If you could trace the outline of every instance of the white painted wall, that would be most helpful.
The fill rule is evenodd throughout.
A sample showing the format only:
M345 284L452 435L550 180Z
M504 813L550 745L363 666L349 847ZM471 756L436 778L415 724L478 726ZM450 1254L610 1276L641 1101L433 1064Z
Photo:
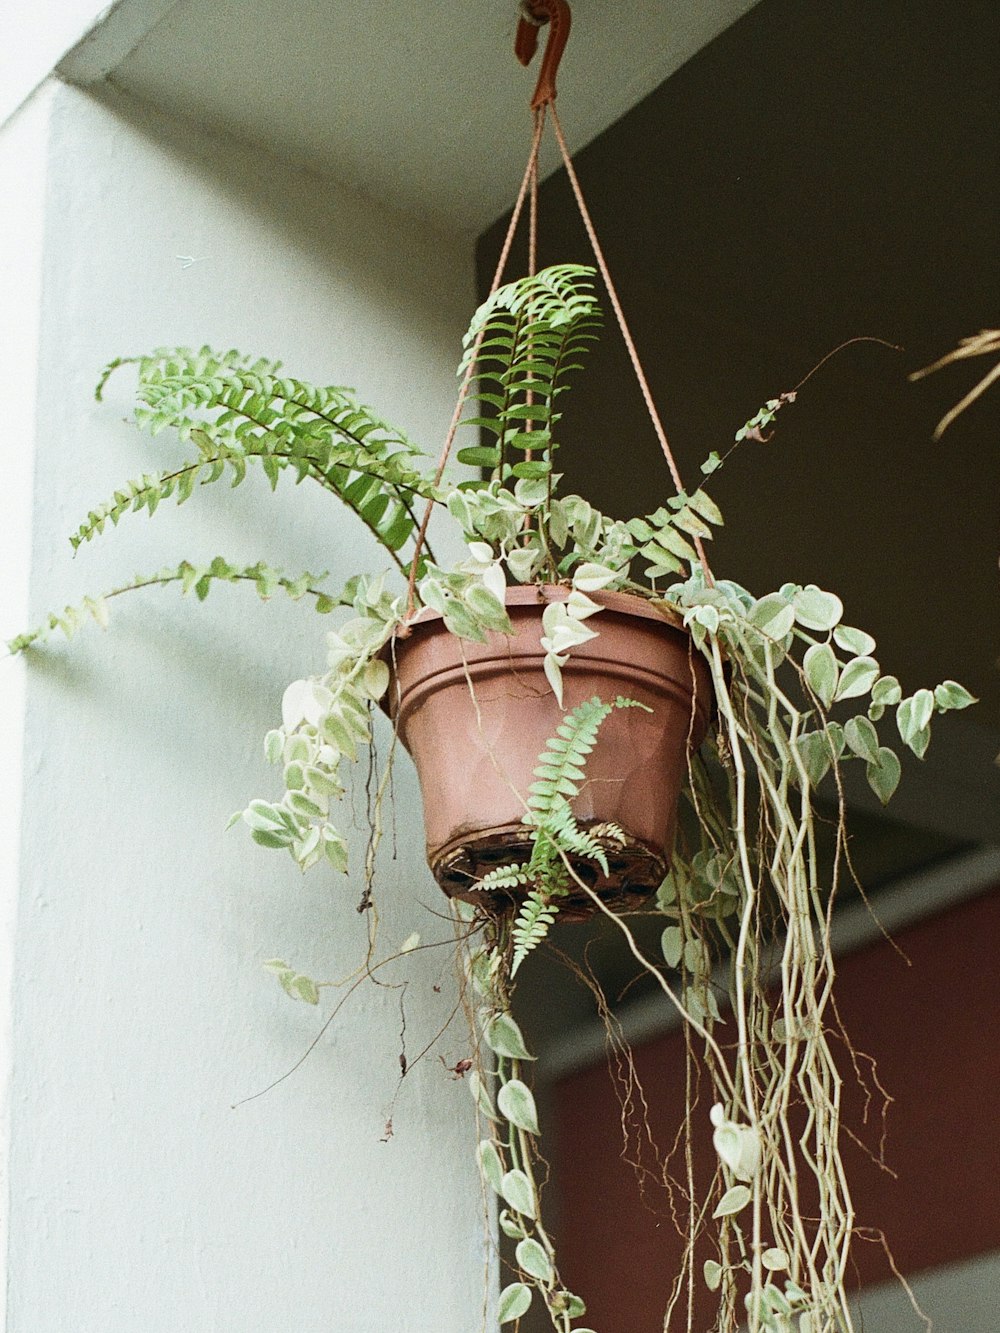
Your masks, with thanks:
M201 605L162 591L118 600L108 633L93 631L35 654L27 672L11 1090L9 1333L262 1333L281 1326L305 1333L469 1333L484 1326L483 1204L474 1166L472 1099L443 1069L468 1050L459 1023L397 1089L402 999L410 1060L446 1021L455 1003L447 950L421 953L386 972L408 990L362 988L299 1070L264 1097L231 1109L290 1069L318 1034L324 1013L288 1000L260 963L277 955L322 979L345 979L364 957L365 921L354 911L360 889L318 869L305 876L224 823L251 796L277 790L259 747L287 680L322 666L324 622L297 605L261 605L251 592L226 587ZM458 342L473 300L471 255L451 237L427 234L279 161L141 111L59 86L51 100L35 455L31 599L33 615L179 558L226 557L348 572L380 563L365 534L327 500L282 482L272 504L259 478L237 491L207 489L178 511L134 516L72 562L65 535L120 482L177 455L167 440L150 441L123 423L130 390L124 376L100 407L90 393L99 367L114 354L203 341L279 355L299 375L351 384L435 451L452 409ZM395 785L396 859L386 855L379 883L379 951L388 952L414 929L434 940L449 936L423 857L416 783L404 755ZM38 180L45 128L16 119L4 134L11 167ZM30 320L37 255L24 251L25 358L33 360ZM23 599L16 592L0 617L5 636L23 625ZM25 465L31 429L2 445ZM16 725L2 758L17 782ZM7 661L0 695L19 689L18 668ZM13 551L22 553L28 519L21 508ZM379 1142L391 1110L395 1137ZM24 215L37 218L37 188Z
M0 211L0 329L0 396L9 420L18 422L18 429L5 432L0 445L4 483L4 517L0 524L0 567L5 607L11 621L28 621L37 367L41 296L45 179L51 89L37 95L0 137L0 179L19 182ZM7 1249L7 1216L10 1089L13 1043L11 1015L13 957L17 912L22 794L21 759L25 704L25 670L22 662L4 662L0 699L0 1284L5 1285Z
M910 1279L912 1295L921 1312L932 1323L933 1333L996 1333L1000 1320L1000 1253L994 1252L975 1257L964 1262L929 1270ZM927 1328L916 1313L907 1293L898 1282L893 1281L865 1290L854 1312L859 1328L885 1333L919 1333Z

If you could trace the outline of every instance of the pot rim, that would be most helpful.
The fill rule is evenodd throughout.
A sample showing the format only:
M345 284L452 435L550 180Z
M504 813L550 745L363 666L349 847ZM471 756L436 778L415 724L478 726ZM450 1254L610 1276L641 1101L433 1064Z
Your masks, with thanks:
M655 623L668 638L674 637L678 648L685 643L689 659L694 648L690 632L679 616L636 594L605 590L587 594L607 613L625 622L634 619ZM457 638L445 629L442 613L424 606L404 627L387 641L379 654L397 680L397 653L403 655L418 642L443 634ZM572 590L568 585L514 585L506 589L505 603L510 608L521 608L528 613L536 611L539 623L545 605L567 600ZM500 647L493 653L480 654L480 645L474 643L476 675L506 674L512 667L507 635L497 631L489 637L500 640ZM704 687L694 691L699 713L706 727L716 709L707 666L695 650L692 668L705 676ZM627 659L602 655L596 662L587 651L570 655L569 672L601 670L615 674L615 665L622 666ZM459 649L460 664L440 665L408 687L407 694L412 706L414 688L422 695L430 681L452 673L466 674L471 667ZM397 719L403 698L391 688L380 701L381 708L390 718ZM537 651L520 662L521 669L540 670L545 654L539 645ZM662 690L667 682L672 688L678 683L668 674L656 674L654 688ZM524 615L515 617L523 633L526 623ZM636 675L634 663L624 674L630 678Z
M604 609L624 615L653 620L669 625L687 635L689 631L678 614L667 609L664 603L655 604L652 600L635 593L612 590L598 590L584 594ZM536 606L541 610L548 604L567 601L573 589L569 584L527 584L507 586L504 600L507 607ZM411 629L441 621L442 614L433 608L424 606L397 631L393 638L405 641Z

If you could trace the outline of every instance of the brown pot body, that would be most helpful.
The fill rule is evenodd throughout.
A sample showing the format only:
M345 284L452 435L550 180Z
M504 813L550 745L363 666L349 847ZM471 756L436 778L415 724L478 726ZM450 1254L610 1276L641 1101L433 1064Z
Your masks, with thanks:
M423 800L428 862L439 883L451 896L464 896L480 876L495 865L527 856L531 837L521 822L538 757L564 717L544 675L541 618L546 603L568 597L565 587L508 588L506 600L514 635L491 633L486 644L458 640L435 613L425 612L393 646L394 675L388 697L401 739L416 763ZM710 673L685 631L641 598L616 592L592 594L604 609L589 622L598 636L573 649L563 670L565 709L596 696L608 702L622 695L650 708L615 709L604 722L586 766L586 780L571 809L582 826L616 823L627 833L625 848L609 847L609 878L588 864L584 877L603 895L625 902L653 893L663 876L688 757L704 738L711 707Z

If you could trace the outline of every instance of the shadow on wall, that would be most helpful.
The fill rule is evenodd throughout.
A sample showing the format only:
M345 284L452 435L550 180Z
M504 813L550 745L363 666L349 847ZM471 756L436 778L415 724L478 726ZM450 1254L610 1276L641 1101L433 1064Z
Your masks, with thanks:
M453 385L463 335L475 297L472 271L455 276L457 256L464 265L469 243L464 235L438 234L323 176L223 134L173 118L110 85L101 91L69 92L94 103L123 127L121 162L129 162L129 146L137 135L174 164L180 192L187 178L200 195L207 186L215 203L210 214L192 216L173 248L160 256L144 254L144 262L165 265L196 288L208 266L213 284L221 283L241 301L244 313L235 323L244 342L248 304L261 331L247 351L276 356L308 340L315 351L294 373L324 383L358 375L357 364L379 366L380 410L406 428L430 411L439 414L441 387ZM417 342L440 353L440 373L415 376L407 352ZM144 184L124 171L117 182L124 211L149 205L140 195ZM274 251L286 253L286 286L278 293L266 286ZM228 347L234 335L223 325L203 329L203 336ZM161 306L158 345L170 345L178 340ZM323 350L352 348L351 367L332 361ZM443 415L438 433L423 446L434 451L448 424ZM316 295L326 289L331 297L324 308ZM363 399L366 393L363 375L354 385ZM262 286L258 286L254 256L259 255ZM104 262L125 258L110 252ZM94 257L101 263L101 248L94 246ZM135 281L137 304L143 286ZM216 319L226 320L223 305Z

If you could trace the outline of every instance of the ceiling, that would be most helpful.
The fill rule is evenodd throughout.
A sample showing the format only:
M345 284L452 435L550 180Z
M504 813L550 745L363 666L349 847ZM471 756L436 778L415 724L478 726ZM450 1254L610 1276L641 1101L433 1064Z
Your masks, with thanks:
M345 182L370 196L443 229L477 233L508 206L523 172L530 130L529 106L540 56L531 70L522 69L512 53L518 0L381 0L376 4L297 0L239 0L181 0L164 11L164 0L122 0L111 19L62 64L62 73L80 83L108 77L115 86L178 117L233 135ZM600 0L574 0L571 52L559 80L560 100L574 149L581 147L635 104L753 4L755 0L638 0L612 6ZM555 166L551 145L545 162Z

